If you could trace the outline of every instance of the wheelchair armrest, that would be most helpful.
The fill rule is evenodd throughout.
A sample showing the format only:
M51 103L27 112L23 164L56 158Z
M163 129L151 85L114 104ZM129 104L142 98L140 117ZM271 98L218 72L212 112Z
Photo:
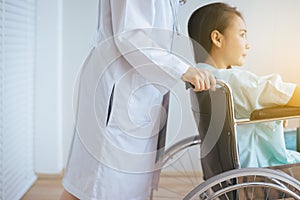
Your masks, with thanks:
M255 110L251 113L250 118L251 122L252 120L271 119L275 118L278 119L284 119L300 117L300 107L281 106L277 106L279 107L272 107Z

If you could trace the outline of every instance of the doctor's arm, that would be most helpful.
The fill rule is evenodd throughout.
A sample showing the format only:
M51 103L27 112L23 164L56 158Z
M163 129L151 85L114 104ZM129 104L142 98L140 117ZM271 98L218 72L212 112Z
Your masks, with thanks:
M216 82L215 78L209 70L205 69L201 69L193 67L190 67L187 71L187 72L182 75L182 80L191 83L193 86L194 84L194 91L198 91L207 90L211 88L213 90L215 90Z
M208 89L215 84L215 80L209 71L194 68L182 57L174 54L170 48L173 39L172 36L172 30L167 26L168 19L157 19L158 12L166 12L165 17L170 17L170 2L151 0L125 0L121 1L117 0L111 0L112 20L113 26L114 40L117 47L126 60L130 63L133 68L149 81L157 83L171 87L181 79L189 82L195 86L195 90L204 90ZM170 18L169 22L173 20Z

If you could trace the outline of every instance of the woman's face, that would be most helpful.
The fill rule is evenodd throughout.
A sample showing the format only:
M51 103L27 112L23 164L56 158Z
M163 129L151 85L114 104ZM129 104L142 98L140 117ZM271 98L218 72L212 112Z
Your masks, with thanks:
M244 63L245 59L247 55L247 51L250 47L246 36L246 27L244 22L239 16L235 15L232 18L231 24L225 29L223 36L222 46L220 50L223 55L224 63L228 66L242 66Z

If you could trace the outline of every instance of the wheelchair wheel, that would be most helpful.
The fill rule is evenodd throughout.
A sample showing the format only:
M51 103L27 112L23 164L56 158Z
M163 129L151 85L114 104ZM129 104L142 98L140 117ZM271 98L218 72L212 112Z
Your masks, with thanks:
M272 200L277 199L300 200L300 182L292 177L281 171L271 169L263 168L244 168L242 169L237 169L225 172L212 177L204 182L200 184L184 197L184 200L208 200L212 199L223 200L223 199L230 200L249 200L247 199L260 200L268 199ZM235 184L231 184L234 179Z
M200 140L198 135L194 135L184 139L174 144L168 148L165 152L163 160L163 167L161 172L161 176L157 190L152 190L150 200L167 200L171 199L174 200L178 199L182 200L184 196L203 181L202 176L200 162L199 158L200 156Z

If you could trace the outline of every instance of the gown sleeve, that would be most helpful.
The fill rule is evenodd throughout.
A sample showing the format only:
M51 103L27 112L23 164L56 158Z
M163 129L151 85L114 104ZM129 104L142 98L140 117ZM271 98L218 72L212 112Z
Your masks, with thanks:
M278 106L286 105L292 96L295 90L296 84L286 82L282 81L281 76L277 74L272 74L264 76L258 76L251 72L245 70L233 69L228 71L227 79L233 91L234 99L235 103L239 107L244 107L242 108L251 112L255 109L267 107Z
M236 69L227 70L226 75L222 74L227 80L232 88L235 107L235 114L237 118L249 117L250 113L255 109L259 109L261 108L286 105L292 96L294 92L296 84L284 82L278 74L272 74L264 76L258 76L248 71ZM294 153L287 151L285 146L282 122L280 121L265 122L238 126L236 130L240 162L242 167L265 167L285 164L296 163L299 158L299 154Z
M161 0L111 0L111 12L114 40L117 47L124 58L145 78L150 81L162 81L168 79L172 79L178 81L187 70L190 65L182 58L176 55L172 51L172 45L174 37L174 32L172 29L173 24L172 15L172 10L171 1ZM158 12L165 11L167 15L163 15L167 18L158 19Z

